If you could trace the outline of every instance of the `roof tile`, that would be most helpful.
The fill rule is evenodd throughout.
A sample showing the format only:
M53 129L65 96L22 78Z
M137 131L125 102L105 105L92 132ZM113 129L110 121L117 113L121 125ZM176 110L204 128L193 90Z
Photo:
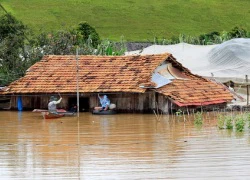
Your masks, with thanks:
M188 69L184 67L170 54L164 54L155 55L133 56L78 56L78 69L77 64L76 57L72 55L56 55L44 56L42 60L38 62L29 68L25 76L10 84L3 93L6 94L21 93L53 93L57 92L64 93L69 93L76 92L77 76L77 68L78 70L79 93L92 92L128 92L143 93L148 89L138 87L142 84L153 87L155 84L151 82L151 77L154 70L163 62L171 63L171 72L186 79L175 79L170 83L162 87L154 90L171 98L178 106L197 105L203 105L226 102L232 100L233 97L225 87L203 78L197 75L192 74Z

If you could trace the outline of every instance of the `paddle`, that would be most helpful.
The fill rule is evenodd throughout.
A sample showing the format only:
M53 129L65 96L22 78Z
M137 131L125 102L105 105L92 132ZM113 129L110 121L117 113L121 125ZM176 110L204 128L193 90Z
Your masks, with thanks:
M64 112L68 111L64 109L58 109L61 111L63 110L63 112ZM62 102L63 107L65 108L64 102ZM58 93L59 97L62 98L59 92Z

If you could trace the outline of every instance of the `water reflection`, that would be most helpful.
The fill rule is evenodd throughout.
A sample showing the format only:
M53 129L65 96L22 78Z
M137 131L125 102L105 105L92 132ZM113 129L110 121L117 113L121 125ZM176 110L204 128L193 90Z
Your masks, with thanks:
M0 152L1 160L0 165L1 171L1 178L6 179L16 178L37 179L157 179L210 179L223 178L232 179L245 178L249 176L250 161L249 140L249 131L247 130L242 133L238 133L232 130L219 130L216 126L215 117L213 113L204 114L205 122L202 127L198 128L194 126L192 115L178 116L180 117L163 115L160 121L156 120L154 115L131 114L123 114L108 116L93 115L89 113L81 113L79 119L76 117L65 117L58 119L48 120L44 120L39 113L23 112L16 112L0 111L0 139L1 147Z
M21 121L22 119L22 111L18 111L18 120Z

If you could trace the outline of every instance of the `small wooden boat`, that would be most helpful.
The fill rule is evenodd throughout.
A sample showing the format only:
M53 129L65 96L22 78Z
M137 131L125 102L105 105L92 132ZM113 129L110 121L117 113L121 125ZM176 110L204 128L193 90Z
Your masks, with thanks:
M99 115L111 115L116 114L118 113L114 110L105 110L107 111L101 110L94 110L93 109L92 114Z
M73 116L77 113L74 112L67 111L63 112L56 112L59 114L64 114L64 116Z
M69 112L65 111L67 112L59 112L55 114L56 113L45 112L41 112L44 119L54 119L59 118L65 116L73 116L76 114L73 112Z
M59 118L64 116L64 114L57 114L46 112L41 112L42 115L44 119L52 119Z
M46 109L35 109L31 112L48 112L48 110ZM62 109L57 109L57 112L68 112L66 110Z

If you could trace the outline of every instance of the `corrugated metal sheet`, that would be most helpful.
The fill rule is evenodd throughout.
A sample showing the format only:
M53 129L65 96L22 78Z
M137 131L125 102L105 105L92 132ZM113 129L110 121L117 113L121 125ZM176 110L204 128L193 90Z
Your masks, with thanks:
M172 82L172 81L166 78L158 73L153 73L152 77L152 81L156 84L156 87L154 88L159 88Z

